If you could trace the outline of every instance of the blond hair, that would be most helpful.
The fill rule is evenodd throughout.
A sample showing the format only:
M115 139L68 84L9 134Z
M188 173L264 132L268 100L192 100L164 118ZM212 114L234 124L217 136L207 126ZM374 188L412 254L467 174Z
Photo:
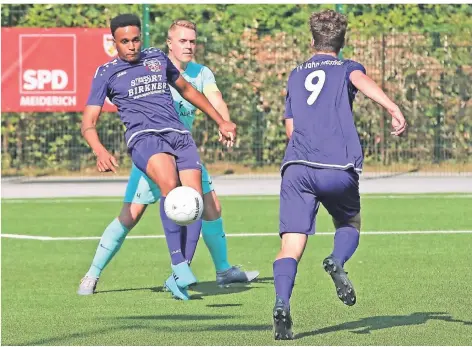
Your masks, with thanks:
M193 30L197 33L197 27L195 23L189 20L183 19L178 19L173 21L168 30L168 38L170 38L170 33L177 27L184 27Z

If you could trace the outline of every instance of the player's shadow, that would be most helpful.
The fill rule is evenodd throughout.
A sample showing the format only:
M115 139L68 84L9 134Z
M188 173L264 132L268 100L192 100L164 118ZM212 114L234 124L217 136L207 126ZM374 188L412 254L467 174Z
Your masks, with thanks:
M242 324L221 325L211 326L206 327L202 330L207 331L222 331L226 332L243 331L271 331L273 327L271 326L273 325L243 324Z
M257 278L252 281L252 283L268 283L273 284L274 280L274 278L272 277L259 277L261 278Z
M253 283L235 283L230 286L221 288L213 281L205 281L203 282L199 282L191 287L189 290L191 300L197 300L202 299L206 296L228 295L233 294L239 293L258 288L258 287L253 286Z
M447 322L461 323L465 325L472 325L472 322L465 321L454 319L446 312L418 312L408 315L376 316L364 318L357 321L348 322L332 326L326 327L316 330L297 334L295 338L299 339L304 337L318 335L345 330L348 330L353 333L358 334L370 334L372 331L386 329L394 327L425 324L429 320L441 320Z
M189 321L206 320L210 320L231 319L236 318L236 316L230 315L207 315L201 314L197 315L187 314L177 314L175 315L157 315L135 316L113 317L113 319L136 320L179 320L187 322Z
M257 288L251 285L258 284L273 283L273 277L262 277L254 280L250 283L240 283L232 284L231 286L223 288L218 287L215 281L208 281L200 282L190 288L190 295L191 299L198 300L206 296L234 294ZM100 290L95 292L95 294L101 294L118 292L137 291L149 291L160 293L165 292L163 286L156 286L154 287L128 288L105 290Z
M243 305L241 304L209 304L205 306L208 306L206 307L214 308L218 308L235 307L239 307Z
M69 345L71 339L79 339L82 341L91 337L95 339L105 334L109 334L115 331L121 332L137 330L141 332L147 330L152 332L161 331L164 333L169 333L169 328L164 326L149 325L140 325L136 324L132 325L125 324L112 327L102 328L67 334L46 338L31 340L26 342L22 341L21 336L17 336L20 340L9 345L24 345L28 346L47 345ZM273 327L269 325L255 325L243 324L223 325L219 324L214 326L202 327L194 324L177 327L172 327L172 333L191 332L214 331L260 331L269 330ZM201 320L208 319L214 320L219 319L236 318L232 316L215 316L183 315L165 315L157 316L141 316L120 317L123 319L154 319L158 320L163 319L181 319L187 322L197 319Z
M160 287L152 287L132 288L115 289L111 290L103 290L97 291L93 294L101 294L117 292L137 291L145 291L149 290L155 292L161 292L163 291L163 287L162 286Z
M29 341L25 343L22 341L12 344L13 345L37 346L40 345L67 345L63 342L68 342L68 340L73 339L81 339L88 338L92 336L99 336L103 334L107 334L114 331L137 330L148 329L144 326L134 325L135 326L126 325L124 326L110 327L74 333L67 334L48 338L45 338ZM159 328L153 327L151 328L156 330ZM19 338L21 339L21 335Z

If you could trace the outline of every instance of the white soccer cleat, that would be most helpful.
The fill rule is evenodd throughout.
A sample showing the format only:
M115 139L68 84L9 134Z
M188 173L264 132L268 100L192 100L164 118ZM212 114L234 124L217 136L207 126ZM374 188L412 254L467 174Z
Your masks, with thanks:
M99 278L97 278L85 276L81 281L77 293L79 295L91 295L95 293L95 291Z

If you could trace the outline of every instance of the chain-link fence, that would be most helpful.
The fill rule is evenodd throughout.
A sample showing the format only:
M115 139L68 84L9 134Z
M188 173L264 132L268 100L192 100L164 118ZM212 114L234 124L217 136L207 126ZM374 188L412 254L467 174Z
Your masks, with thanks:
M419 34L393 32L365 35L361 32L350 32L343 57L362 62L368 73L402 109L410 125L408 132L403 138L393 138L390 134L390 120L388 114L378 105L359 94L355 100L354 113L366 159L365 172L388 172L435 171L445 173L472 172L471 146L472 118L471 82L472 72L472 45L470 40L461 40L446 32ZM270 32L259 29L245 29L236 43L199 39L197 61L208 65L214 72L233 119L239 125L239 137L236 147L231 150L224 149L217 141L216 127L200 113L195 124L194 137L200 149L202 158L214 173L277 172L286 144L283 120L286 81L291 70L298 64L310 57L309 35L301 37L289 32ZM80 113L2 113L2 174L72 172L84 175L94 171L94 157L80 134ZM121 168L131 165L124 142L122 126L116 114L103 114L100 120L99 132L102 142L119 157ZM152 43L163 48L165 43Z

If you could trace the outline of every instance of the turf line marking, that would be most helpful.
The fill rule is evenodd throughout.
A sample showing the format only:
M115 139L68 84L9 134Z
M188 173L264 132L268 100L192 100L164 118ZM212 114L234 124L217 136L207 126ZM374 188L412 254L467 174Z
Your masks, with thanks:
M7 198L1 200L3 204L33 203L47 203L51 204L70 203L91 203L95 202L99 203L108 202L121 202L123 198L119 197L113 198L114 197L106 198L84 198L78 197L76 198L39 198L17 199L15 198L11 199ZM472 198L472 194L425 194L397 195L393 194L379 195L361 195L361 200L366 199L405 199L430 198L432 199L449 198L468 199ZM267 196L221 196L230 200L278 200L280 196L274 195L269 195Z
M443 234L472 234L472 230L431 230L427 231L389 231L367 232L361 232L362 236L383 235L420 235ZM100 240L101 236L81 237L62 237L40 236L13 234L1 234L1 238L23 239L45 241L70 241L93 240ZM226 234L227 237L275 237L279 235L278 233L242 233L238 234ZM125 237L128 239L165 239L164 235L132 235ZM334 235L334 232L320 232L315 234L318 236L330 236Z

